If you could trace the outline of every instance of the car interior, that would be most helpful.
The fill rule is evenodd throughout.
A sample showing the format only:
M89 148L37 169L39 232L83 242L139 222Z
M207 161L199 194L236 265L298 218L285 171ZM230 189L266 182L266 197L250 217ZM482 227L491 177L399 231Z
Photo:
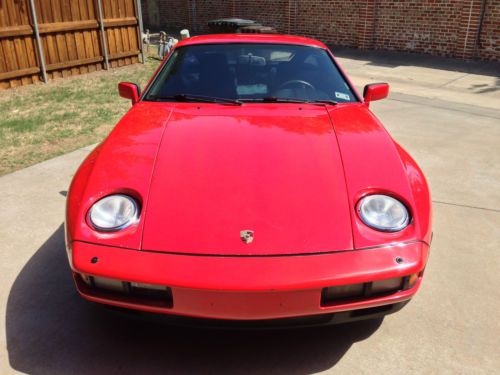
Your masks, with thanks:
M182 47L176 50L165 66L164 71L160 73L157 85L151 90L151 94L158 97L167 97L180 94L186 94L255 101L264 98L281 98L305 100L334 100L340 102L356 102L356 98L327 52L319 48L287 45L250 45L240 44L222 45Z

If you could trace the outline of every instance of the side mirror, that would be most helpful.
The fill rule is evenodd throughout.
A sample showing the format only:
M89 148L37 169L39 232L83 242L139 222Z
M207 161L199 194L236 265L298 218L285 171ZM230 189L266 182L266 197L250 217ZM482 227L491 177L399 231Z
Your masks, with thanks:
M124 98L129 99L132 101L132 105L133 105L138 102L140 95L140 89L138 85L134 83L126 82L119 82L118 87L119 95Z
M371 101L373 101L380 100L386 98L388 96L389 90L389 85L386 83L375 83L373 84L369 84L364 87L363 95L364 101L368 106Z

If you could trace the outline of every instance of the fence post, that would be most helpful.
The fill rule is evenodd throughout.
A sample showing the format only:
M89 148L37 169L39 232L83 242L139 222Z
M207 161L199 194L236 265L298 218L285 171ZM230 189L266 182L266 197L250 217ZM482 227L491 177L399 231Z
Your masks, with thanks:
M139 34L141 53L142 59L142 63L145 64L144 44L143 41L143 22L142 15L141 0L136 0L137 14L138 21L139 27Z
M98 16L98 21L100 26L101 36L101 40L103 47L103 52L105 65L105 69L109 71L109 62L107 50L106 37L105 33L103 16L102 9L102 2L101 0L97 0Z
M42 76L44 83L48 83L44 56L40 38L38 25L35 6L34 4L34 0L30 0L30 7L32 18L33 24L33 28L35 35L36 42L39 55L40 63L40 68L42 75Z

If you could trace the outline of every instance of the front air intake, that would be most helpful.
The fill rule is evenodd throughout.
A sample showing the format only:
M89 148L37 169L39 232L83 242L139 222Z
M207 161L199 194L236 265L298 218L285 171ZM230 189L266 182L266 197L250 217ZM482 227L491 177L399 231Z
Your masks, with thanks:
M340 285L323 288L321 296L321 306L329 306L346 303L353 302L360 300L389 295L400 291L409 289L413 287L418 279L418 274L413 274L408 276L372 281L364 283Z
M132 303L157 307L169 308L173 308L173 298L171 288L165 286L150 284L131 282L80 274L75 276L80 289L86 294L101 298L117 301L128 301Z

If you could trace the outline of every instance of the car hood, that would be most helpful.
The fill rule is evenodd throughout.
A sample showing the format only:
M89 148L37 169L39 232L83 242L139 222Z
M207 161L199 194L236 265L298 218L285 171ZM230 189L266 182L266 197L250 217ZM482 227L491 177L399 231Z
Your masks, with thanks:
M233 255L241 256L321 253L353 248L351 215L340 151L329 114L323 106L271 105L247 105L240 107L213 105L179 105L175 107L165 128L156 158L145 211L142 250L188 254ZM241 231L252 231L254 241L244 241Z

